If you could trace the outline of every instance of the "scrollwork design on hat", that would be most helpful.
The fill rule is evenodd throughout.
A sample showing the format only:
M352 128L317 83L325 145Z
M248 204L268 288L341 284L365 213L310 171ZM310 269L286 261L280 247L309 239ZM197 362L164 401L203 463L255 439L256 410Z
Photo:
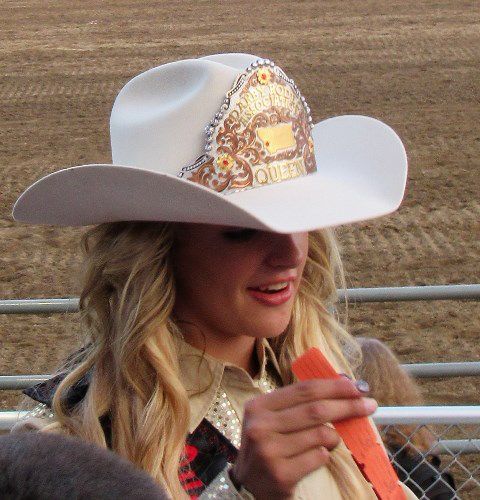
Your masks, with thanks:
M311 133L312 121L309 108L293 81L287 77L283 71L268 60L261 60L254 63L238 76L222 105L212 121L206 128L206 139L205 154L193 164L183 168L179 176L224 194L287 180L315 172L316 166Z

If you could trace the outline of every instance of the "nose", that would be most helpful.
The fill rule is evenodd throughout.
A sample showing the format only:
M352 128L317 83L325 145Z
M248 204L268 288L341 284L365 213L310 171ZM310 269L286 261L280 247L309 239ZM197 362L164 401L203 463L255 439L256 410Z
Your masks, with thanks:
M308 237L307 233L277 234L271 233L272 242L271 246L271 250L268 254L267 259L267 264L273 267L294 268L298 267L305 260L308 246Z

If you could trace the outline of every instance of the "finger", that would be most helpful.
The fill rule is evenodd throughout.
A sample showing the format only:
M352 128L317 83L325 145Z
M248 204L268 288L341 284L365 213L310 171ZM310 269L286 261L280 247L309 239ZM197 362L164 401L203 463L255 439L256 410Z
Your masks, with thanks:
M277 456L287 458L301 454L312 448L324 447L328 450L333 450L340 442L340 438L335 429L329 426L321 424L309 429L285 434L277 434L275 437L275 452Z
M317 447L308 450L303 453L282 460L279 465L279 475L284 478L284 481L293 484L295 484L307 475L325 465L330 461L330 453L325 447Z
M357 398L362 395L353 382L344 377L340 377L336 379L311 380L299 382L276 390L258 399L257 404L268 410L281 410L287 408L296 406L303 403L325 399L334 399Z
M340 399L325 399L302 404L271 413L270 422L272 431L279 433L289 433L296 432L316 426L320 424L335 422L355 417L362 417L370 415L375 411L378 406L375 399L359 397L358 398Z

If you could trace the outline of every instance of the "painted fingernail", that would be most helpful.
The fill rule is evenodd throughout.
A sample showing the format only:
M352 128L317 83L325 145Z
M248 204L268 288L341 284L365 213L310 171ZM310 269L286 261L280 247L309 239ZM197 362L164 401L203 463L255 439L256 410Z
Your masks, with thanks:
M348 379L351 380L351 377L345 373L339 373L339 375Z
M364 400L365 409L369 414L374 412L377 409L378 405L378 404L375 399L371 398L363 398Z
M355 385L358 390L363 393L368 393L370 390L369 383L364 380L359 380L355 382Z

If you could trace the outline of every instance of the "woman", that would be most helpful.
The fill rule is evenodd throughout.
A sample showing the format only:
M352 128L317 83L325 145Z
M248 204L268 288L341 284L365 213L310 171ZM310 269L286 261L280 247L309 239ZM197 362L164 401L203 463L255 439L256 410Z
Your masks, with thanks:
M296 382L289 368L292 361L311 346L319 346L339 372L351 373L349 361L355 357L355 344L329 312L335 298L335 274L339 267L338 252L331 231L323 228L385 214L399 205L405 185L406 159L402 144L394 132L379 121L365 117L337 117L312 126L309 109L294 83L274 63L244 54L223 54L164 65L137 76L124 87L115 101L111 119L113 165L89 165L61 170L36 182L18 199L13 216L23 221L64 225L98 225L85 234L86 268L80 307L90 342L58 377L29 391L32 397L52 408L52 422L44 429L76 435L101 446L108 446L151 474L173 497L240 498L317 498L320 491L327 498L376 498L374 493L329 422L356 416L369 416L377 406L349 380Z
M424 497L433 500L444 500L456 497L454 477L449 473L440 471L440 458L432 451L436 443L434 435L425 427L402 425L404 426L388 426L382 429L384 443L393 457L393 462L398 475L419 498ZM355 371L357 377L364 379L369 385L371 395L383 406L420 406L424 404L419 388L406 371L402 368L394 354L388 347L377 339L357 337L362 353L362 362Z

